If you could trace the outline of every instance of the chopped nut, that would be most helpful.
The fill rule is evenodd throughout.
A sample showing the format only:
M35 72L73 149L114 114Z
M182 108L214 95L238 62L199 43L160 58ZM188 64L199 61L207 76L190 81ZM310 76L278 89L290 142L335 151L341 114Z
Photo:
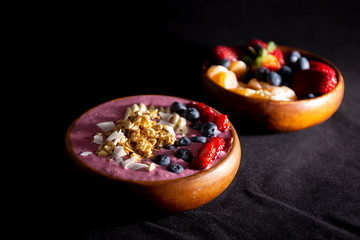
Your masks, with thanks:
M148 167L148 171L153 171L156 167L157 166L153 163L150 163Z

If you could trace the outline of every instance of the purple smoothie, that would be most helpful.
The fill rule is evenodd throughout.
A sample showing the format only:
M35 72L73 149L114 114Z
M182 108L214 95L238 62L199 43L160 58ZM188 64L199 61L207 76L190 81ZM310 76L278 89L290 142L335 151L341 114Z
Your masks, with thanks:
M109 161L107 157L97 156L95 153L99 145L92 142L93 136L101 130L96 124L107 121L112 121L116 124L118 120L123 118L127 107L136 104L144 103L148 108L152 105L159 107L168 107L175 101L180 102L186 105L189 101L179 98L169 96L149 95L132 96L104 103L92 109L84 114L76 121L70 134L71 145L76 156L86 165L107 175L122 179L148 181L167 180L185 177L199 172L202 170L195 170L188 167L188 163L181 159L175 158L174 153L177 148L172 150L161 149L153 151L153 155L165 154L170 157L172 163L177 163L183 166L184 170L179 173L173 173L167 170L167 166L156 165L156 167L152 172L145 169L134 170L128 169L124 169L121 164L117 164L113 161ZM203 143L192 143L188 146L179 147L189 149L195 158L203 145ZM230 129L223 132L219 132L217 136L224 138L229 147L232 140L232 134ZM213 166L226 155L229 150L225 148L221 153L219 157L210 163L209 168ZM189 132L187 136L189 138L193 136L201 136L200 131L189 128ZM152 162L152 158L142 159L142 162ZM79 155L84 152L92 152L92 154L85 156ZM191 122L187 122L188 127ZM179 134L177 138L181 137Z

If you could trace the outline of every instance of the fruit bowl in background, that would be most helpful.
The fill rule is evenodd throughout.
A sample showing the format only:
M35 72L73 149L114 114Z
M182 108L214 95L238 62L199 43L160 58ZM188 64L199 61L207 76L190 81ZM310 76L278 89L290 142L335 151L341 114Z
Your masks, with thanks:
M233 113L249 116L268 129L273 131L280 132L296 131L308 128L321 123L330 118L337 110L341 104L344 92L344 81L341 72L330 62L324 58L309 52L303 50L282 46L278 46L286 58L289 56L292 51L297 50L303 56L310 60L316 60L325 63L335 70L338 82L335 88L331 91L315 98L292 101L278 101L244 96L220 86L207 77L205 73L208 67L205 63L203 66L201 80L205 90L212 98L224 106L224 108Z
M140 95L116 99L100 105L89 110L83 114L71 124L67 131L66 140L67 153L76 165L86 172L104 179L113 185L115 182L114 192L121 192L125 190L130 193L133 197L148 206L148 209L154 209L172 213L187 211L202 206L215 198L219 195L229 186L236 174L240 165L241 153L240 141L233 126L229 121L229 129L231 132L232 140L226 154L218 161L204 170L202 170L188 176L166 180L154 180L150 181L144 180L123 179L119 177L109 174L105 171L98 169L84 160L79 154L80 150L84 146L77 146L76 142L79 137L77 133L82 131L75 126L82 119L91 119L98 117L104 118L105 114L113 113L117 106L124 106L124 101L135 103L141 102L141 99L150 99L148 104L154 105L168 103L172 101L188 102L197 103L194 101L170 96L158 95ZM90 113L100 108L104 109L94 114ZM90 125L88 122L83 125ZM215 112L220 113L214 109Z

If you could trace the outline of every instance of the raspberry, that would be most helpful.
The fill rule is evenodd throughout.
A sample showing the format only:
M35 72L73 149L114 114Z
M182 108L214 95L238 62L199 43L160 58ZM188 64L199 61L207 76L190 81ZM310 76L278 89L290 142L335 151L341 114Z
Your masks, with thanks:
M214 123L215 123L219 131L224 131L230 127L229 120L228 121L228 116L224 114L220 114L222 115L217 116Z

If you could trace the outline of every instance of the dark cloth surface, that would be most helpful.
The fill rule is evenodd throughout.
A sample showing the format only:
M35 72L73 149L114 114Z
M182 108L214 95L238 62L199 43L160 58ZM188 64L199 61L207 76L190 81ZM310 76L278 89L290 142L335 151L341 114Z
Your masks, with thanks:
M50 179L57 187L45 209L48 215L45 219L51 222L49 240L53 235L77 239L360 239L360 81L360 22L358 14L360 7L358 1L338 1L334 3L323 1L250 1L245 2L235 1L152 1L138 6L124 6L119 13L104 14L100 17L90 12L77 17L73 13L71 20L65 22L58 40L64 44L60 48L60 55L67 59L61 63L61 87L67 91L58 107L60 112L62 139L72 121L86 110L106 101L121 97L142 94L157 94L172 95L200 101L228 114L239 136L242 152L240 168L231 185L218 197L209 203L194 210L177 214L165 214L127 207L127 198L119 189L85 174L74 168L64 153L58 163L55 174ZM302 131L286 133L271 133L261 128L254 122L241 116L234 116L204 92L199 82L201 64L211 47L216 44L241 45L251 38L256 38L306 50L324 57L336 65L342 73L345 81L345 93L342 104L336 113L324 123Z

